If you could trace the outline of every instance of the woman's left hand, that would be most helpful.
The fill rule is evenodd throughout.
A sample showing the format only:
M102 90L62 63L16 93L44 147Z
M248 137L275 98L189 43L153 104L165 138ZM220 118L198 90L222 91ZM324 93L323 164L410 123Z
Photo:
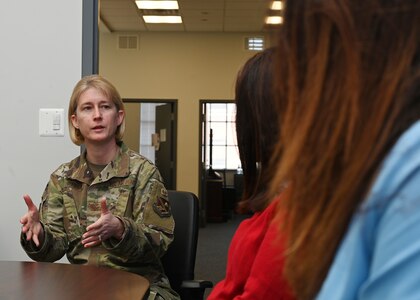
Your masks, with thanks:
M90 225L86 228L87 230L82 237L82 244L86 247L92 247L96 246L100 244L104 241L112 237L121 240L122 236L124 232L124 226L121 220L115 216L108 210L105 197L100 199L101 211L101 215L99 219L94 223Z

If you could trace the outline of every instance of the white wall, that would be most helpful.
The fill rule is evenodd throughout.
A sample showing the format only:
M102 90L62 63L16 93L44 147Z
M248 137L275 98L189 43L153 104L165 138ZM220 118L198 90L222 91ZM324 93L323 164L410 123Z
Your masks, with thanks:
M38 133L38 112L40 108L64 108L67 117L67 107L72 89L81 76L82 5L82 1L58 1L54 0L32 1L12 1L0 0L1 7L0 12L0 104L0 135L2 139L0 146L0 182L1 188L0 205L0 260L30 260L21 248L19 243L20 225L19 220L26 210L22 195L26 193L30 194L35 202L39 204L40 198L51 173L60 164L70 160L79 154L79 148L70 142L66 120L65 137L40 137Z

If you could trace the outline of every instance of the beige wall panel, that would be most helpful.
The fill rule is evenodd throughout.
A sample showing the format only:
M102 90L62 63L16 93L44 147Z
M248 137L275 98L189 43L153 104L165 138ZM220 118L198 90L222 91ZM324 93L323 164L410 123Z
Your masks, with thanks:
M106 77L114 83L119 90L123 98L164 99L178 99L178 135L177 158L177 189L190 191L198 194L199 186L199 176L198 172L199 164L199 99L216 99L225 100L234 98L234 88L237 72L247 59L256 53L244 50L244 38L250 35L235 33L135 33L139 38L139 50L119 50L117 44L119 34L111 33L102 33L100 37L100 74Z

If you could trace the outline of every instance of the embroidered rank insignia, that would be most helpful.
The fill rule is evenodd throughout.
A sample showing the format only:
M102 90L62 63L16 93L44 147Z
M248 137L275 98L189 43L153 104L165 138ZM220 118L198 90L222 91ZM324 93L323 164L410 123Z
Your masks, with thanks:
M153 208L156 213L161 217L170 217L171 215L169 203L166 199L159 197L155 203L153 204Z

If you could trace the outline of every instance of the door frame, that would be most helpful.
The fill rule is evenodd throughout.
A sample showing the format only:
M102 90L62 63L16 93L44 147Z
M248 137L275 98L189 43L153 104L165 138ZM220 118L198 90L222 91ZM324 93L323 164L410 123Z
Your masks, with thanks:
M201 227L205 227L207 222L206 217L206 209L205 188L206 168L203 164L203 159L205 155L206 147L202 148L202 142L204 137L203 132L205 131L205 127L203 125L205 122L205 116L203 106L208 103L235 103L235 99L199 99L199 136L198 143L199 161L198 166L199 182L198 191L200 202L200 206L199 219Z
M174 174L173 183L176 190L177 184L177 155L178 141L177 137L178 133L178 100L176 99L160 99L138 98L123 98L123 103L157 103L172 104L173 106L173 115L174 113L173 122L173 126L174 132L173 141L174 145L172 155L173 153L173 164Z

